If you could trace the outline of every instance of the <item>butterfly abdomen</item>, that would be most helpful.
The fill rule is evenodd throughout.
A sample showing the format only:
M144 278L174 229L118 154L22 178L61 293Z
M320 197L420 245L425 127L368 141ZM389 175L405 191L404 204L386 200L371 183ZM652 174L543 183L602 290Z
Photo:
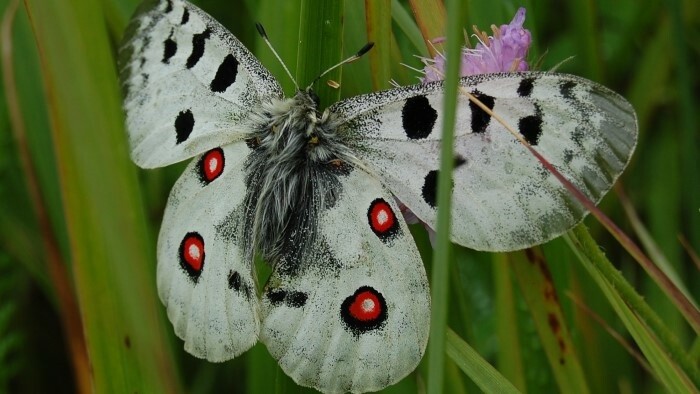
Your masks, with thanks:
M298 269L293 262L300 260L305 249L316 240L317 219L321 210L331 207L341 191L341 184L337 178L350 171L354 157L341 136L337 135L333 119L318 112L316 103L308 92L300 91L293 98L275 101L263 106L262 111L251 115L253 131L246 142L253 150L245 165L247 191L245 208L246 248L250 253L257 249L270 264L276 264L283 255L287 263Z

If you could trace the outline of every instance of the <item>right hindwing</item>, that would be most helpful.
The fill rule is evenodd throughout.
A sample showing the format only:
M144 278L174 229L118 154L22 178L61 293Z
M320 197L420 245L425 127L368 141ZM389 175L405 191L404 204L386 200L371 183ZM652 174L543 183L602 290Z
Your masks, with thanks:
M172 189L165 212L158 242L157 282L159 294L177 335L185 341L185 349L195 356L216 362L228 360L244 352L256 343L260 327L259 306L251 255L244 250L242 222L245 191L243 166L250 150L244 142L212 149L192 161Z
M285 256L301 256L299 262L284 257L275 267L262 295L263 325L260 338L285 372L299 384L330 393L375 391L396 382L414 370L422 356L427 342L430 316L430 298L426 274L414 242L392 196L376 178L359 169L339 177L340 186L336 200L319 212L315 241L304 254L289 253Z
M242 139L248 131L246 121L251 111L260 107L262 102L282 97L281 87L275 79L233 35L210 16L192 4L181 0L150 0L143 3L135 14L126 32L119 54L119 74L125 98L124 106L132 158L141 167L150 168L168 165L200 154L209 149Z

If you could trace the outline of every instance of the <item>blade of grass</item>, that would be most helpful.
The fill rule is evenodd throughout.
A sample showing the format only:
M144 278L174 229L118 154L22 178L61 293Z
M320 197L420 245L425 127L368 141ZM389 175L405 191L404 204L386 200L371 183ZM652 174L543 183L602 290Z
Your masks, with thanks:
M603 69L600 56L601 50L599 46L601 41L599 35L599 29L596 28L596 18L595 5L593 1L589 0L577 0L570 3L571 20L573 24L572 29L578 33L574 37L578 42L575 46L583 51L578 54L586 65L585 68L588 78L599 81L604 80L603 75Z
M573 293L567 291L567 296L572 300L573 300L577 307L596 322L617 342L630 354L641 367L656 379L658 380L653 370L644 358L626 338L615 330L600 316L592 310L580 299Z
M446 35L445 26L447 19L447 15L442 1L438 0L408 0L417 22L419 28L423 37L424 43L431 57L435 57L437 52L444 53L443 44L433 44L432 40ZM461 11L455 15L449 15L459 22ZM461 32L459 36L455 35L454 38L461 42ZM455 8L450 10L451 12L460 10ZM461 2L459 5L461 10Z
M698 138L697 134L698 126L696 110L697 106L697 92L693 90L694 84L691 77L691 69L695 70L695 63L691 66L686 42L681 38L686 37L684 27L684 11L682 2L678 0L673 0L668 3L671 19L672 42L676 64L676 88L679 96L678 101L678 110L680 114L681 134L680 155L682 179L689 180L695 179L700 171L700 163L697 159ZM700 203L700 182L685 182L681 190L684 207L697 208ZM700 248L700 215L694 214L687 216L689 233L694 248Z
M391 0L365 0L365 12L367 24L367 35L369 42L374 42L375 46L373 50L367 53L370 61L372 85L374 90L382 90L390 87L391 71L392 40L391 21Z
M342 33L344 1L304 0L301 3L299 40L297 62L296 79L302 89L304 88L323 72L341 61L343 48ZM331 80L339 82L341 78L341 68L337 68L326 75L322 80L317 82L314 88L321 101L320 110L339 100L340 91L329 86L324 82Z
M628 220L641 244L646 250L652 260L669 278L689 300L697 309L697 305L690 292L674 267L661 250L659 246L642 222L633 206L626 195L621 185L619 183L615 185L615 191L623 208Z
M2 106L8 109L7 133L3 137L11 150L3 155L3 160L10 160L14 169L2 180L3 189L0 198L5 206L14 208L2 211L0 220L9 225L1 226L3 246L11 255L25 266L42 287L48 298L57 306L58 302L46 270L45 250L32 244L41 239L36 213L32 206L33 202L29 195L28 182L36 182L48 222L48 227L40 229L55 236L55 242L61 256L67 256L67 239L63 233L65 222L63 215L51 138L49 132L49 122L45 104L38 57L30 24L24 7L20 7L16 19L4 35L4 52L3 79L13 81L5 84ZM24 142L18 143L25 145L34 174L27 174L19 167L25 159L20 157L20 147L11 141L17 132L23 135ZM6 10L11 1L3 1L2 11ZM21 247L28 241L30 247ZM24 179L32 175L34 179ZM19 113L10 113L18 109Z
M520 393L512 384L487 362L473 349L449 328L447 332L446 350L448 355L466 375L470 377L477 385L482 390L487 393Z
M527 386L524 371L523 358L521 352L522 347L519 340L515 296L506 253L495 253L493 257L494 284L496 296L495 309L496 316L495 321L499 347L498 356L498 370L521 391L525 391Z
M2 63L3 78L12 128L33 211L38 222L46 265L52 285L61 318L64 334L70 350L73 369L78 390L82 393L88 393L90 389L90 368L80 315L67 270L60 251L58 241L53 230L47 210L46 202L40 188L36 169L30 157L30 153L27 142L25 124L19 104L19 99L14 76L14 62L12 44L12 27L19 5L19 0L12 0L3 15L1 28L2 44Z
M431 281L432 293L432 304L431 327L428 350L428 356L429 364L427 393L436 394L443 392L445 337L447 318L447 308L449 284L448 277L451 251L450 234L452 183L454 130L456 118L456 102L459 83L460 56L448 57L446 75L444 86L444 104L442 116L443 122L441 149L441 163L437 186L437 202L438 210L437 217L435 251L433 259L433 269ZM459 0L452 0L447 3L450 11L447 22L448 30L448 38L447 43L448 53L458 53L460 49L460 43L461 25L459 20L461 3Z
M572 393L586 393L590 392L563 314L552 276L547 265L547 261L539 248L532 248L525 251L509 253L510 266L519 285L520 290L524 297L540 338L540 342L544 349L554 376L561 392Z
M75 283L91 365L92 387L95 392L180 392L172 356L164 338L165 326L160 316L155 292L152 243L147 233L135 170L128 157L114 60L98 1L77 0L73 2L25 0L39 50L58 165Z
M427 53L425 42L422 37L420 30L410 15L399 1L400 0L392 0L391 5L391 12L393 21L408 39L414 47L414 53L421 56L428 56L428 51Z
M700 375L696 366L689 360L686 350L679 344L677 339L663 324L659 318L621 275L604 256L583 225L579 225L564 235L565 239L586 269L604 293L652 366L658 377L671 392L696 392L700 386Z
M297 65L300 13L301 3L296 1L258 0L249 3L257 3L258 8L251 10L256 16L257 20L264 25L272 44L294 76ZM283 87L285 92L290 96L294 94L294 85L278 61L262 39L257 39L255 47L255 54L265 67L275 76ZM303 85L305 81L300 81L297 74L296 80ZM268 12L273 8L276 12Z

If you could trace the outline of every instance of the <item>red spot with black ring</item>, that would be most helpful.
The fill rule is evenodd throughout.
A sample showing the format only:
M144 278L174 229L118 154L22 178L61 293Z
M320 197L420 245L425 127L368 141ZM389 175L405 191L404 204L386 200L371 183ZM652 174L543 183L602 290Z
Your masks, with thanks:
M381 328L388 317L386 301L381 293L369 286L362 286L356 290L354 294L346 298L341 306L341 316L347 328L358 336L365 332Z
M200 234L196 232L188 232L182 240L179 250L179 258L181 267L185 270L191 279L196 283L203 269L205 260L205 250L204 241Z
M368 223L373 232L383 241L391 240L400 230L399 224L392 208L383 198L377 198L370 204L367 215L368 215Z
M223 151L221 148L214 148L203 155L198 164L200 179L204 184L210 183L219 177L223 172L225 164L225 159Z

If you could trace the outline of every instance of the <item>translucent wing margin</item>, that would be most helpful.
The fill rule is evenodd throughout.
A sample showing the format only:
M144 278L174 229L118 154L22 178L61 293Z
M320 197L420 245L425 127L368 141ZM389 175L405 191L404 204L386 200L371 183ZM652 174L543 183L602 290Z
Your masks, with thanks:
M282 97L282 90L278 83L269 73L234 36L210 16L192 4L179 0L152 0L140 5L127 30L119 54L119 74L125 98L124 106L133 160L140 166L148 168L163 166L198 155L209 149L239 140L245 134L246 120L252 108L259 108L261 102Z
M462 95L458 98L458 113L456 127L452 238L457 243L478 250L499 251L516 250L547 241L563 233L581 220L586 213L580 203L498 122ZM597 203L610 188L629 161L637 140L637 122L634 110L624 98L599 84L572 75L532 72L478 75L461 79L460 86L476 96L522 135L526 140L593 201ZM339 132L349 135L359 160L367 164L389 189L423 221L434 227L436 217L435 192L439 163L440 135L442 128L442 81L353 97L328 109L343 122Z
M266 286L262 300L263 324L261 338L284 371L299 384L330 393L375 391L394 383L414 370L423 355L428 336L430 313L430 300L427 280L421 260L409 231L391 195L375 177L356 169L341 179L342 190L334 205L320 214L317 240L302 262L282 260L276 267Z

